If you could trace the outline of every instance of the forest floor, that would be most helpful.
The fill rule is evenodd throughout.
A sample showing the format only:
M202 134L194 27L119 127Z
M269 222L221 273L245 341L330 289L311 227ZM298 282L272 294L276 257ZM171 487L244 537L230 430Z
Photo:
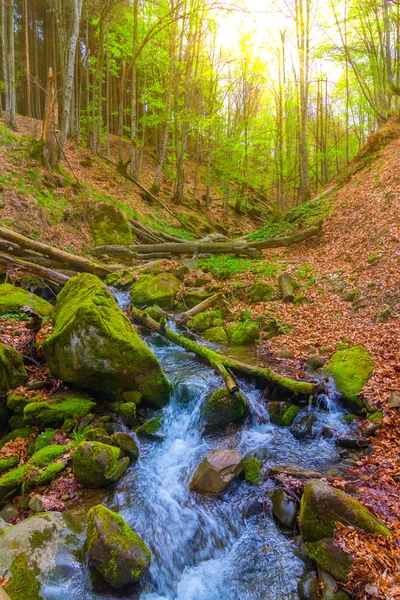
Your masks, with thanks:
M291 350L294 359L280 359L280 365L299 369L305 365L310 345L327 358L337 349L362 344L372 353L375 367L373 375L362 393L371 406L383 412L381 427L373 440L372 453L359 462L346 478L363 502L391 527L394 537L383 541L349 528L341 528L338 533L341 543L355 554L354 566L348 589L359 598L400 599L400 409L389 409L388 402L392 393L400 388L400 122L393 118L384 128L385 143L375 147L374 143L350 165L341 188L329 198L321 236L290 248L263 251L263 269L248 259L231 259L229 271L221 272L221 263L214 257L199 262L198 267L213 274L213 282L225 290L234 311L238 314L250 308L253 317L269 314L291 328L289 334L261 340L258 350L260 360L272 359L280 349ZM79 253L89 253L93 246L87 215L92 203L110 197L131 215L158 229L166 225L167 232L183 235L181 225L159 208L144 201L133 184L117 173L114 167L80 147L71 144L67 151L68 162L85 190L75 191L73 175L69 174L69 185L60 188L43 185L45 174L20 149L34 129L34 120L18 119L19 133L16 139L0 130L0 218L3 223L51 244ZM259 278L276 285L276 277L283 269L291 272L300 283L300 292L307 298L299 305L270 302L250 303L249 290ZM204 216L204 207L188 201L179 213L189 214L188 223L200 223L204 233L222 223L222 201L215 202L211 212ZM247 233L257 228L255 223L230 211L227 227L231 236L236 232ZM148 156L143 169L143 184L150 187L156 161ZM164 179L161 198L173 211L171 180ZM193 190L193 172L189 172L188 199ZM199 183L199 197L204 193L204 183Z

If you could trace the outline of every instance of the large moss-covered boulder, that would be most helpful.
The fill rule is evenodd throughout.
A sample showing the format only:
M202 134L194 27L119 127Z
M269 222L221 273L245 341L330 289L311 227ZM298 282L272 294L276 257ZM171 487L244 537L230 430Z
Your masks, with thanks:
M87 548L90 563L104 578L108 583L117 588L139 581L144 572L150 567L151 553L144 542L134 530L130 528L122 517L103 506L99 505L89 509L87 523Z
M203 312L196 315L188 321L187 325L190 329L194 329L200 332L202 332L215 327L221 327L223 324L222 311L218 310L214 310L216 311Z
M215 495L224 491L243 470L243 464L240 456L236 450L221 450L210 452L197 469L190 484L190 490L202 494L208 494Z
M53 308L51 304L45 300L28 291L10 284L5 283L0 285L0 315L12 313L19 313L21 308L25 306L30 306L43 317L48 316L51 314Z
M27 381L28 377L27 373L24 367L23 360L20 354L11 347L4 344L0 344L0 397L5 395L9 390L23 384Z
M40 600L44 597L41 593L41 584L50 572L56 568L57 554L61 555L67 544L67 538L70 539L72 533L67 527L62 514L54 512L46 512L26 519L0 532L0 576L8 580L5 589L11 600Z
M110 203L103 202L96 205L91 214L90 225L91 230L94 240L96 246L111 245L133 245L133 237L131 228L126 214Z
M91 488L98 488L107 486L117 481L125 472L128 467L130 462L128 457L121 457L123 454L119 448L98 442L82 442L76 448L72 456L72 468L74 475L76 481L86 487Z
M72 425L78 420L88 415L96 405L90 396L82 392L77 392L72 391L63 393L57 393L49 397L46 401L40 402L35 401L26 405L23 412L25 423L43 428L51 426L61 427L68 420Z
M221 388L208 395L203 411L203 417L206 431L214 431L223 428L232 423L243 421L246 414L247 407L245 399L240 392L231 393L225 388Z
M275 401L270 403L268 407L269 415L271 423L282 426L290 427L300 412L299 407L289 402L283 402Z
M325 538L332 538L337 522L347 525L352 525L369 533L389 536L390 532L374 515L357 500L344 492L331 487L320 481L314 481L306 484L301 501L299 524L301 534L305 542L315 542Z
M139 306L147 306L156 305L165 308L172 308L177 294L181 286L181 281L173 274L167 272L163 272L156 275L141 275L130 289L132 304Z
M229 324L226 329L229 341L232 345L248 345L252 344L259 339L259 329L256 323L248 321L244 322L233 323Z
M116 394L132 390L139 390L147 401L161 406L168 402L170 389L169 383L154 354L134 331L128 318L118 307L114 299L106 287L95 275L82 274L70 279L58 297L53 316L54 330L45 340L42 345L43 353L53 375L58 378L81 387L109 394Z
M334 353L326 369L333 377L338 390L342 395L349 408L362 408L365 406L359 396L363 388L372 375L374 368L374 364L368 350L361 345L359 345Z

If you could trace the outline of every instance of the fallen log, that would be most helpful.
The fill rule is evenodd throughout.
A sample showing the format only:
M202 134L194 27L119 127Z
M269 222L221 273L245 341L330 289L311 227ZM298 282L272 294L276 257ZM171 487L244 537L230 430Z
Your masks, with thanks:
M221 364L227 372L228 368L234 372L242 373L273 385L274 387L284 391L292 395L311 396L315 393L315 384L309 382L293 380L275 373L272 369L265 367L254 367L224 356L177 333L166 327L164 323L159 324L150 317L147 313L133 307L131 307L131 314L136 321L149 330L157 333L174 343L181 346L186 350L195 354L210 364L219 374Z
M64 285L67 283L70 277L39 265L17 259L0 253L0 264L8 268L15 269L35 276L41 279L47 280L57 284Z
M187 311L181 314L178 320L179 323L183 323L187 321L196 315L207 310L220 301L222 297L222 293L219 292L208 298Z
M87 272L92 273L100 277L104 277L108 275L113 271L111 268L99 265L87 259L64 251L31 239L4 227L0 227L0 237L4 240L17 244L22 248L30 250L59 261L65 265L65 268L80 272Z
M248 244L232 242L227 243L197 242L190 242L178 243L175 242L171 243L165 243L130 246L99 246L94 249L94 254L97 256L101 255L116 256L131 256L148 254L155 255L163 255L167 253L175 255L222 254L227 254L244 255L253 258L257 258L261 256L261 252L257 249L249 246Z
M147 239L150 240L146 243L156 243L171 242L184 243L186 240L155 230L147 226L142 223L131 218L129 221L131 225L133 233L137 236L142 238L145 243Z
M289 273L286 272L278 276L278 281L281 295L282 299L285 303L289 303L293 302L295 293L296 284L293 278Z
M320 235L322 231L323 220L321 219L312 226L304 230L298 232L294 234L278 238L273 238L258 242L248 241L248 245L253 248L256 248L260 250L265 249L283 247L288 247Z

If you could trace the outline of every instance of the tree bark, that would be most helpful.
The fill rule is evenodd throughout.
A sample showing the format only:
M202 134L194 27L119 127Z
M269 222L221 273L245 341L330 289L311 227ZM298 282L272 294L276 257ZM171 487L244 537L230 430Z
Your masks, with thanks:
M159 324L155 321L146 313L132 307L131 310L133 318L150 331L156 332L170 341L185 348L188 352L192 352L207 362L216 370L221 374L220 365L226 370L230 370L250 376L270 384L275 388L285 391L288 394L298 396L312 396L315 392L315 385L309 382L293 380L282 376L276 373L270 368L254 367L224 356L181 335L172 331L163 323Z
M231 254L248 256L252 258L256 258L261 256L260 250L251 247L247 244L233 242L227 243L209 243L186 242L182 243L170 243L152 244L132 246L100 246L95 248L94 253L96 256L106 254L112 256L116 255L121 256L125 255L134 257L139 254L142 255L150 254L155 255L167 253L177 255L192 254Z
M65 285L68 281L70 277L39 265L19 260L0 253L0 264L10 269L22 271L57 284Z

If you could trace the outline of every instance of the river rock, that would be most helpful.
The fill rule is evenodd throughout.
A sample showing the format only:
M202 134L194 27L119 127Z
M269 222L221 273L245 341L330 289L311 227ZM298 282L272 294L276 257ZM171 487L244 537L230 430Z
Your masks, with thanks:
M231 393L225 388L221 388L208 395L205 404L203 411L203 417L206 431L214 431L223 428L232 423L243 421L246 414L247 406L246 402L243 396L240 392Z
M0 343L0 396L5 396L5 395L9 389L14 388L25 383L28 379L28 375L25 369L21 355L10 346Z
M336 489L320 481L313 481L305 485L300 507L299 525L301 534L305 542L315 542L325 538L332 537L336 526L336 522L348 525L352 525L369 533L387 536L391 535L389 530L366 508L357 500L344 492Z
M119 448L98 442L81 442L75 450L72 456L72 468L74 475L76 481L86 487L91 488L95 488L104 487L117 481L125 472L129 465L129 458L125 457L121 458L122 453Z
M275 489L271 497L273 513L278 520L284 525L289 528L293 528L296 523L297 515L297 503L287 495L283 489Z
M318 354L310 354L307 359L307 363L311 368L315 370L319 369L323 367L325 363L325 358L322 356Z
M190 490L202 494L218 494L224 491L241 472L243 468L241 457L236 450L221 450L211 452L203 461L198 468L190 484Z
M312 413L308 413L302 417L295 423L291 429L293 436L297 439L312 439L316 436L316 432L314 426L317 421L316 416Z
M5 504L0 513L0 518L4 519L7 523L11 522L12 521L18 516L19 512L18 508L13 504L9 503L8 503L6 504Z
M342 583L347 583L352 566L352 555L345 553L342 549L335 545L332 538L326 538L313 543L305 543L304 548L308 556L317 563L317 565L333 576L336 580Z
M22 307L29 306L39 313L42 317L49 316L53 309L52 305L45 300L28 291L10 284L6 283L0 285L0 315L14 313L19 313Z
M164 405L168 402L170 390L169 383L154 354L134 331L128 318L118 307L114 299L106 287L96 276L89 274L81 274L70 279L58 296L53 316L54 329L42 344L43 353L53 375L61 380L88 389L111 395L133 390L139 390L146 400L157 405Z
M338 588L337 581L328 573L319 567L318 568L318 575L320 583L322 588L321 592L322 592L321 600L349 600L349 596L345 591Z
M143 541L121 516L100 505L89 509L87 521L87 545L89 560L92 565L104 578L110 584L114 587L119 588L131 583L138 582L145 571L150 567L151 553Z
M91 211L90 226L94 241L96 246L111 245L133 245L133 240L132 230L127 217L127 215L112 204L105 202L101 202L94 207Z
M300 600L320 600L319 587L319 581L316 572L306 571L302 576L298 584L298 593Z
M139 306L139 307L146 306L156 305L160 307L168 309L173 307L175 299L182 283L177 277L170 273L166 272L162 272L156 275L141 275L137 281L133 285L130 290L132 304Z
M271 402L268 406L268 410L271 423L282 426L290 427L300 412L299 407L288 402L277 402Z
M374 364L368 350L361 345L336 352L332 355L331 360L326 369L333 377L338 390L342 395L345 405L351 410L359 410L364 408L364 404L359 395L365 385L372 375L374 368Z
M137 460L139 456L139 449L135 441L132 436L127 433L121 432L117 432L113 434L112 438L117 446L132 460Z

